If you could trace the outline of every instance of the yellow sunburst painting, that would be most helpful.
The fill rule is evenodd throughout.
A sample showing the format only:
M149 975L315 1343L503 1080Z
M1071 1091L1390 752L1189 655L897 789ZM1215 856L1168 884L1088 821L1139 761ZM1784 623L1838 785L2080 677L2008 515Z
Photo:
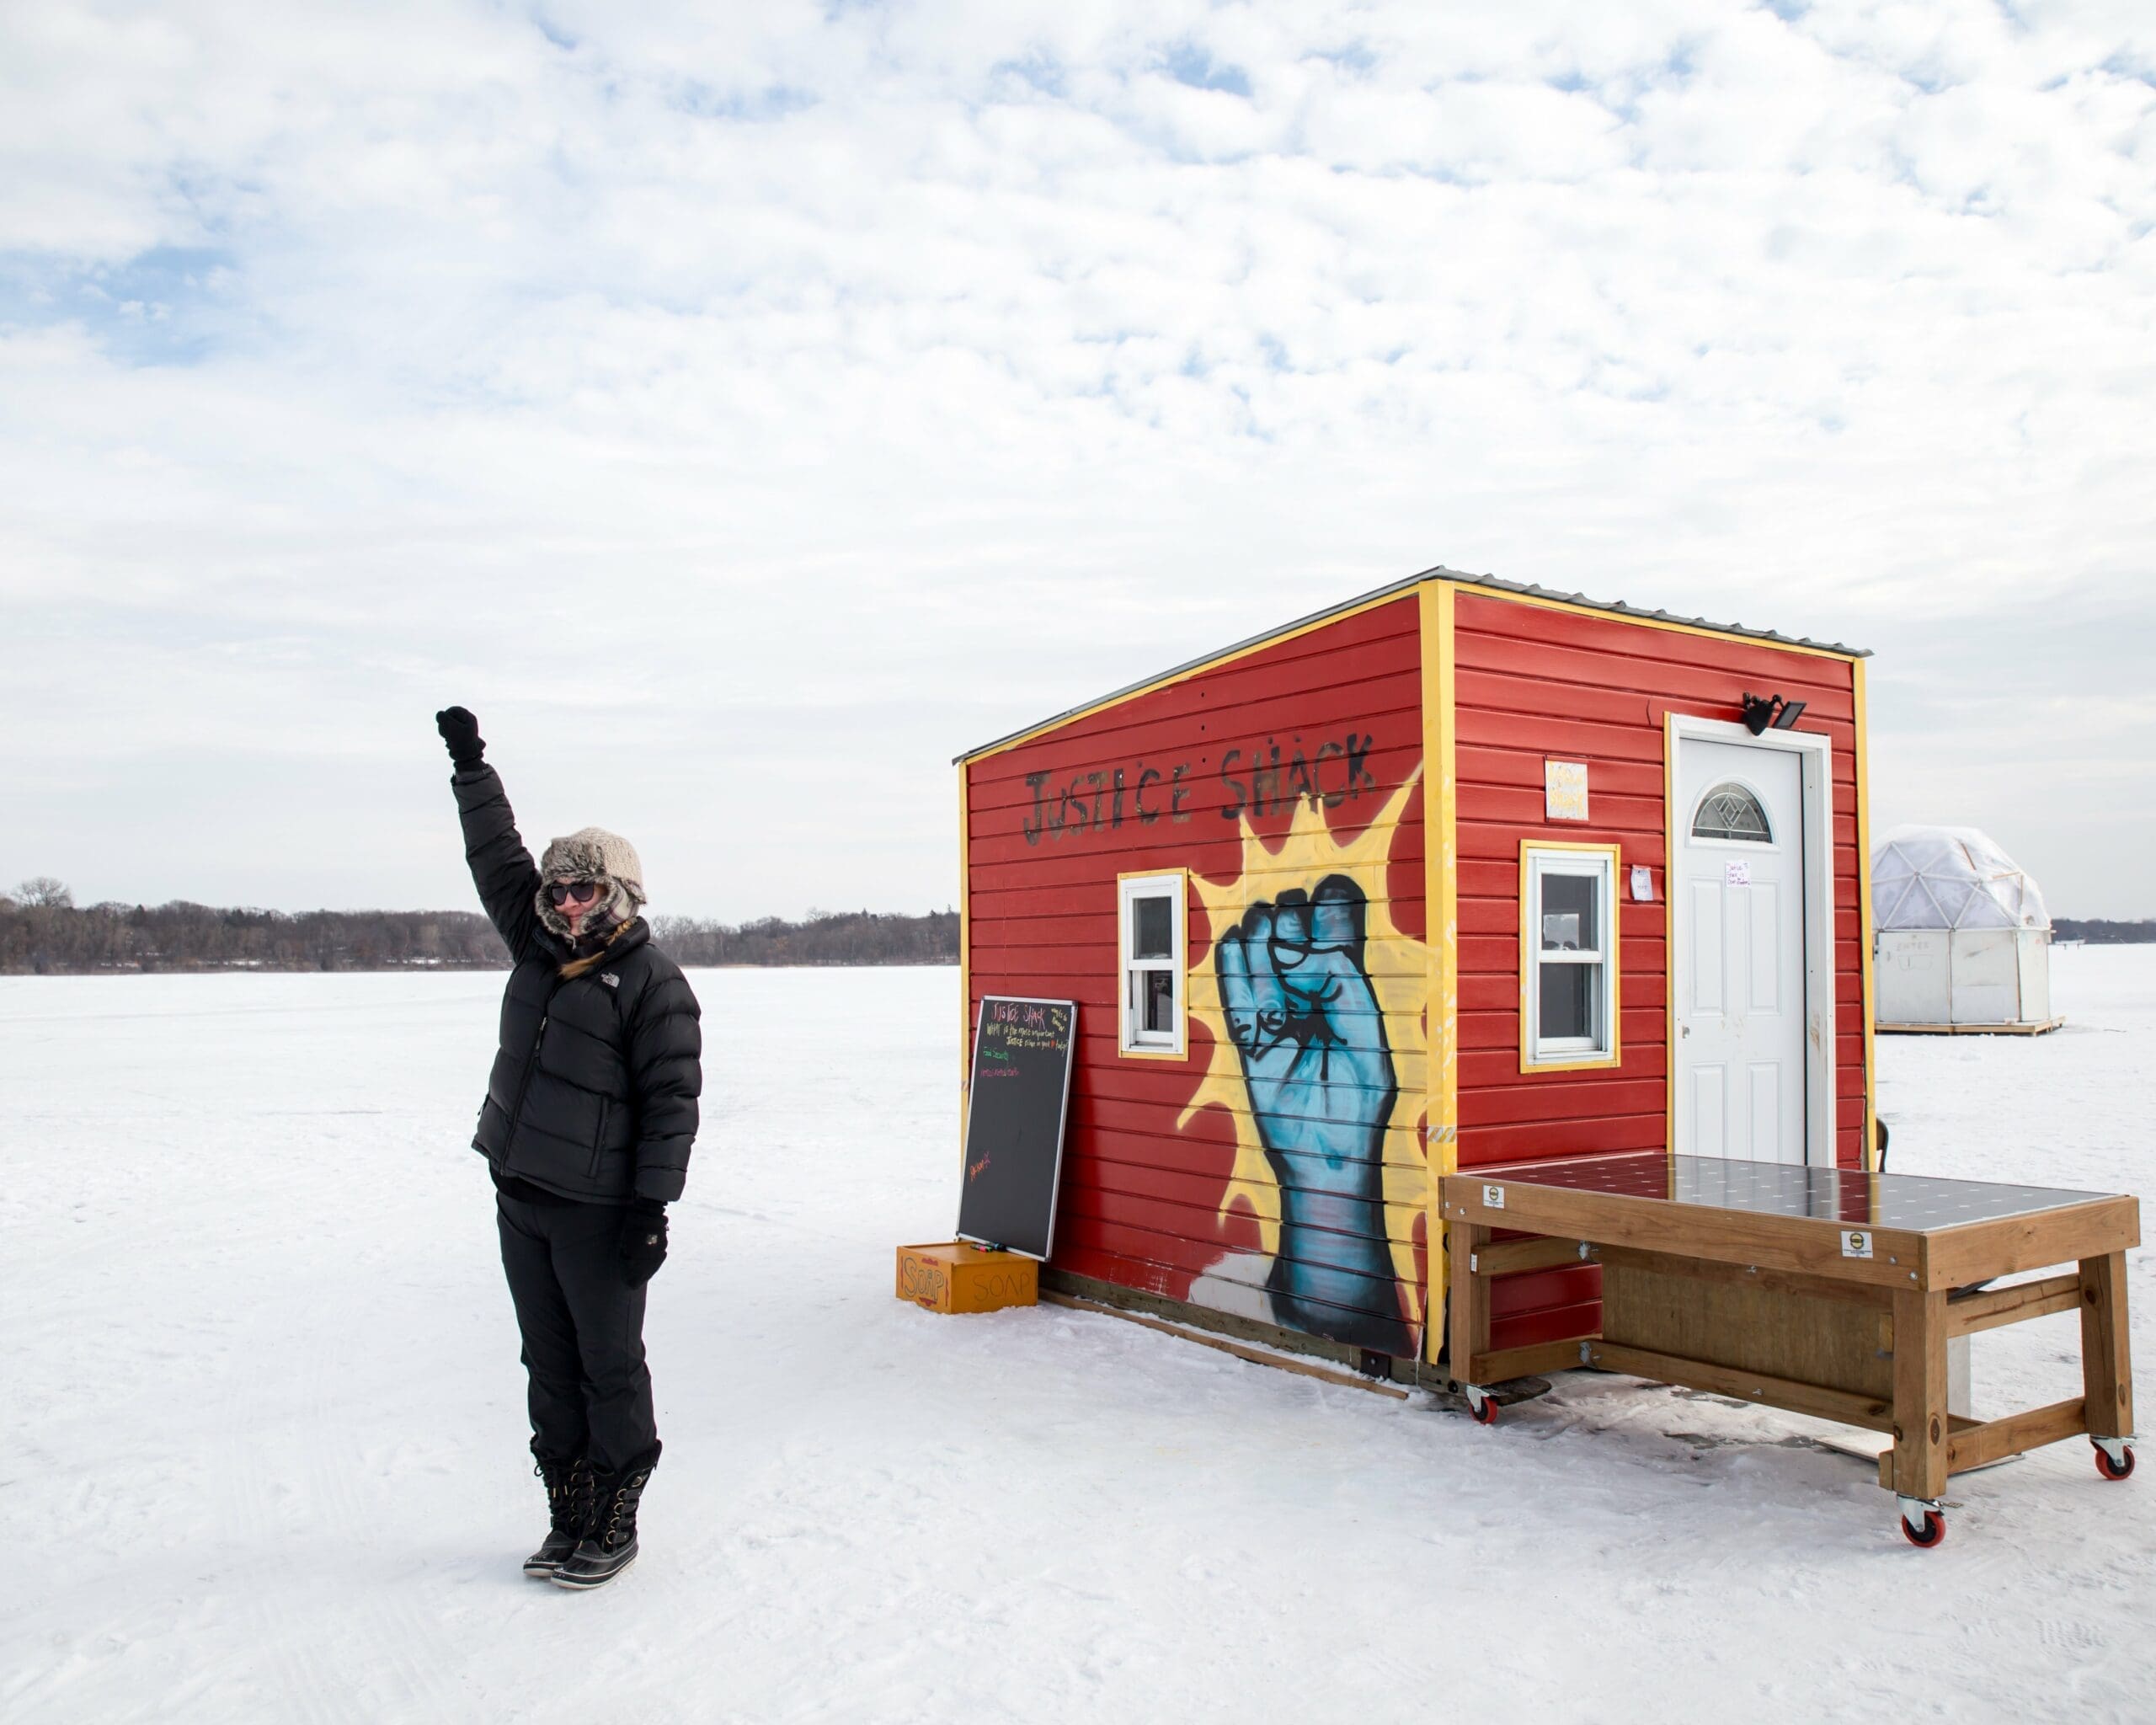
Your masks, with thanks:
M1260 1286L1279 1250L1282 1210L1279 1182L1262 1142L1242 1062L1230 1033L1216 969L1220 940L1237 930L1251 905L1294 890L1312 892L1328 877L1346 877L1359 889L1368 905L1364 963L1380 1010L1398 1087L1383 1134L1383 1194L1385 1229L1403 1317L1420 1330L1422 1302L1413 1236L1425 1204L1428 1175L1419 1130L1427 1092L1428 1047L1424 1013L1428 946L1402 933L1393 918L1386 874L1406 807L1422 777L1419 766L1364 830L1346 841L1336 837L1315 802L1299 802L1285 838L1270 846L1242 817L1241 868L1237 879L1220 884L1194 873L1192 881L1208 916L1210 938L1187 974L1189 1010L1212 1033L1211 1057L1202 1081L1177 1124L1185 1129L1207 1108L1222 1108L1233 1123L1236 1147L1234 1166L1216 1215L1224 1223L1240 1210L1257 1223L1263 1259L1224 1279L1241 1288ZM1247 1254L1230 1252L1214 1263L1217 1268Z

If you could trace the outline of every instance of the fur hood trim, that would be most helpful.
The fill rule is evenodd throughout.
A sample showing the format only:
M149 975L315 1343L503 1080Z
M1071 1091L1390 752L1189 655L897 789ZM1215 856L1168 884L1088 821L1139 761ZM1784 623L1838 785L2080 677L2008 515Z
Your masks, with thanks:
M595 826L549 841L539 864L541 883L536 895L536 907L542 924L566 942L571 934L566 916L548 898L547 887L556 881L591 879L606 889L584 922L587 930L632 921L647 901L642 864L637 851L626 838Z

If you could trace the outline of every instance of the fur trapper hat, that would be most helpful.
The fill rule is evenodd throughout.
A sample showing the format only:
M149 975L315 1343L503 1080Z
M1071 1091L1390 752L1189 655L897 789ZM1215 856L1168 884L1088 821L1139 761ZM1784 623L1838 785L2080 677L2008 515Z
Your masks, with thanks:
M593 825L549 841L540 862L541 884L536 897L536 910L544 926L566 939L571 930L563 911L550 901L547 889L552 882L590 879L606 889L585 921L586 931L631 921L647 902L641 861L633 846L625 838Z

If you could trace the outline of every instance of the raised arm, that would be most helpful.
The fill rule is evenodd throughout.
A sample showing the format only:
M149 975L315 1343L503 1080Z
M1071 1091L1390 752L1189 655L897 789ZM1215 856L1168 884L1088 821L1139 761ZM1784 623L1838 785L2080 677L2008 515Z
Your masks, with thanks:
M467 861L483 910L509 948L512 960L522 958L539 930L536 897L540 884L537 866L522 841L498 774L483 761L484 746L473 714L459 706L437 713L437 725L456 766L451 782L461 819Z

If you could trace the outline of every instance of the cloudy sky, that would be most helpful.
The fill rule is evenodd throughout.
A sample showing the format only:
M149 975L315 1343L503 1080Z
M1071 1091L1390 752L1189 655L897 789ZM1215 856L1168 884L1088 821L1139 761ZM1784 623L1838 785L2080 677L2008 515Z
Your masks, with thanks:
M1221 4L1008 0L910 4L83 6L17 0L0 8L0 595L12 649L0 689L0 881L50 872L78 898L336 906L468 904L432 711L452 700L477 709L531 837L595 820L639 842L659 908L721 916L947 905L955 895L953 753L1139 675L1434 563L1874 647L1876 817L1980 824L2041 877L2062 915L2156 916L2156 19L2133 3Z

